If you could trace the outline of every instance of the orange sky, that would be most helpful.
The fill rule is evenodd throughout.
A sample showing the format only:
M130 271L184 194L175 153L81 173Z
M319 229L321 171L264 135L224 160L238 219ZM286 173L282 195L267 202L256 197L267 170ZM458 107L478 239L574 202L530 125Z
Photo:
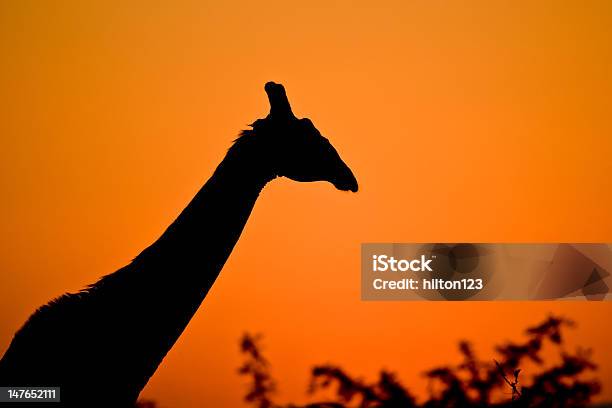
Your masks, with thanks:
M267 187L225 269L198 313L142 394L169 408L240 405L245 382L235 374L240 361L236 342L243 331L262 332L283 401L301 399L312 363L335 362L369 379L382 367L398 370L401 380L417 393L425 391L421 371L457 358L456 340L473 338L482 357L493 356L491 345L518 336L519 331L554 311L579 321L569 343L594 347L606 398L612 398L612 359L609 303L549 302L533 303L488 303L360 302L359 248L361 242L475 241L480 242L612 242L611 214L612 94L612 2L446 2L426 1L356 2L311 1L289 6L286 2L194 2L22 1L0 3L0 354L34 308L66 290L76 290L123 265L159 236L205 181L241 128L268 113L263 84L270 79L285 84L296 115L310 117L323 134L331 139L360 180L358 195L337 192L328 184L303 185L280 179Z

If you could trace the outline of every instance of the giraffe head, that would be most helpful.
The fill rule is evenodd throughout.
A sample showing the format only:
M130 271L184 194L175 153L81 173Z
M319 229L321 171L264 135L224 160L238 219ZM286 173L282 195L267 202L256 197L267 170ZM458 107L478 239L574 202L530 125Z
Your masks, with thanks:
M336 150L331 144L316 128L310 119L304 118L299 119L293 114L283 86L269 81L264 87L270 101L270 113L266 118L257 120L251 125L256 136L264 141L269 160L273 164L276 174L300 182L324 181L331 182L338 190L356 192L359 187L355 177L349 167L345 164Z

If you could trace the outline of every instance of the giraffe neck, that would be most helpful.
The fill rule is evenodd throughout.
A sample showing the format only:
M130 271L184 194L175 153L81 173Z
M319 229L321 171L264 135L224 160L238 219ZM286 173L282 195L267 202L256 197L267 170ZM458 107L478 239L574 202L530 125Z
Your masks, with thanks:
M213 284L239 238L259 194L266 183L275 177L265 148L258 144L258 139L253 134L240 138L229 151L210 179L158 240L136 257L132 263L103 278L80 293L67 294L40 308L17 333L5 355L0 360L0 383L29 384L61 384L67 401L90 401L92 394L101 399L97 406L132 406L139 394L187 325Z
M212 176L178 217L155 243L141 253L129 267L131 275L144 282L141 292L143 306L138 331L133 334L144 343L152 346L141 349L148 354L138 359L145 365L139 368L142 388L185 328L215 281L238 240L259 195L264 186L275 177L274 172L267 168L267 162L259 154L256 139L252 136L239 139L229 151Z
M246 136L239 139L230 149L212 176L160 238L135 259L135 263L139 261L166 264L173 267L173 277L190 280L192 284L198 282L202 283L202 295L206 294L237 242L258 197L264 186L276 176L265 159L261 158L255 136ZM183 268L175 268L178 264Z

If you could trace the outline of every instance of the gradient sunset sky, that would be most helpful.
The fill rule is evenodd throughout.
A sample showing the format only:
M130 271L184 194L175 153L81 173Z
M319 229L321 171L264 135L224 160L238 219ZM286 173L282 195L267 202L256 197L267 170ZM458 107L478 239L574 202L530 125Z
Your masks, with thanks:
M0 2L0 354L16 331L35 308L67 290L74 291L127 263L161 234L207 179L241 129L269 111L263 84L270 79L284 84L297 116L307 116L334 144L360 180L359 194L340 193L324 182L308 185L276 180L265 189L236 248L200 310L142 394L168 408L241 406L246 382L235 373L240 361L237 342L244 331L264 333L267 354L280 387L279 401L302 401L311 365L330 361L371 380L382 367L395 370L404 384L421 397L425 391L424 369L457 360L456 341L473 339L481 358L494 358L493 344L520 337L521 330L555 312L573 319L580 325L570 333L568 347L592 346L607 400L612 398L612 304L579 302L490 302L486 303L360 302L360 243L365 242L612 242L612 1L436 1L356 2L59 1L17 0Z

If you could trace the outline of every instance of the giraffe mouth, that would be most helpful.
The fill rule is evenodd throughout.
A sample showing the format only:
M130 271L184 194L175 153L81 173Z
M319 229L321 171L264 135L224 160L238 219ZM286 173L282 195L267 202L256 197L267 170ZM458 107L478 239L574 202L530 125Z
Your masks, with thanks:
M350 169L347 166L345 170L341 176L332 181L332 183L338 190L345 191L358 192L358 183L355 177Z

